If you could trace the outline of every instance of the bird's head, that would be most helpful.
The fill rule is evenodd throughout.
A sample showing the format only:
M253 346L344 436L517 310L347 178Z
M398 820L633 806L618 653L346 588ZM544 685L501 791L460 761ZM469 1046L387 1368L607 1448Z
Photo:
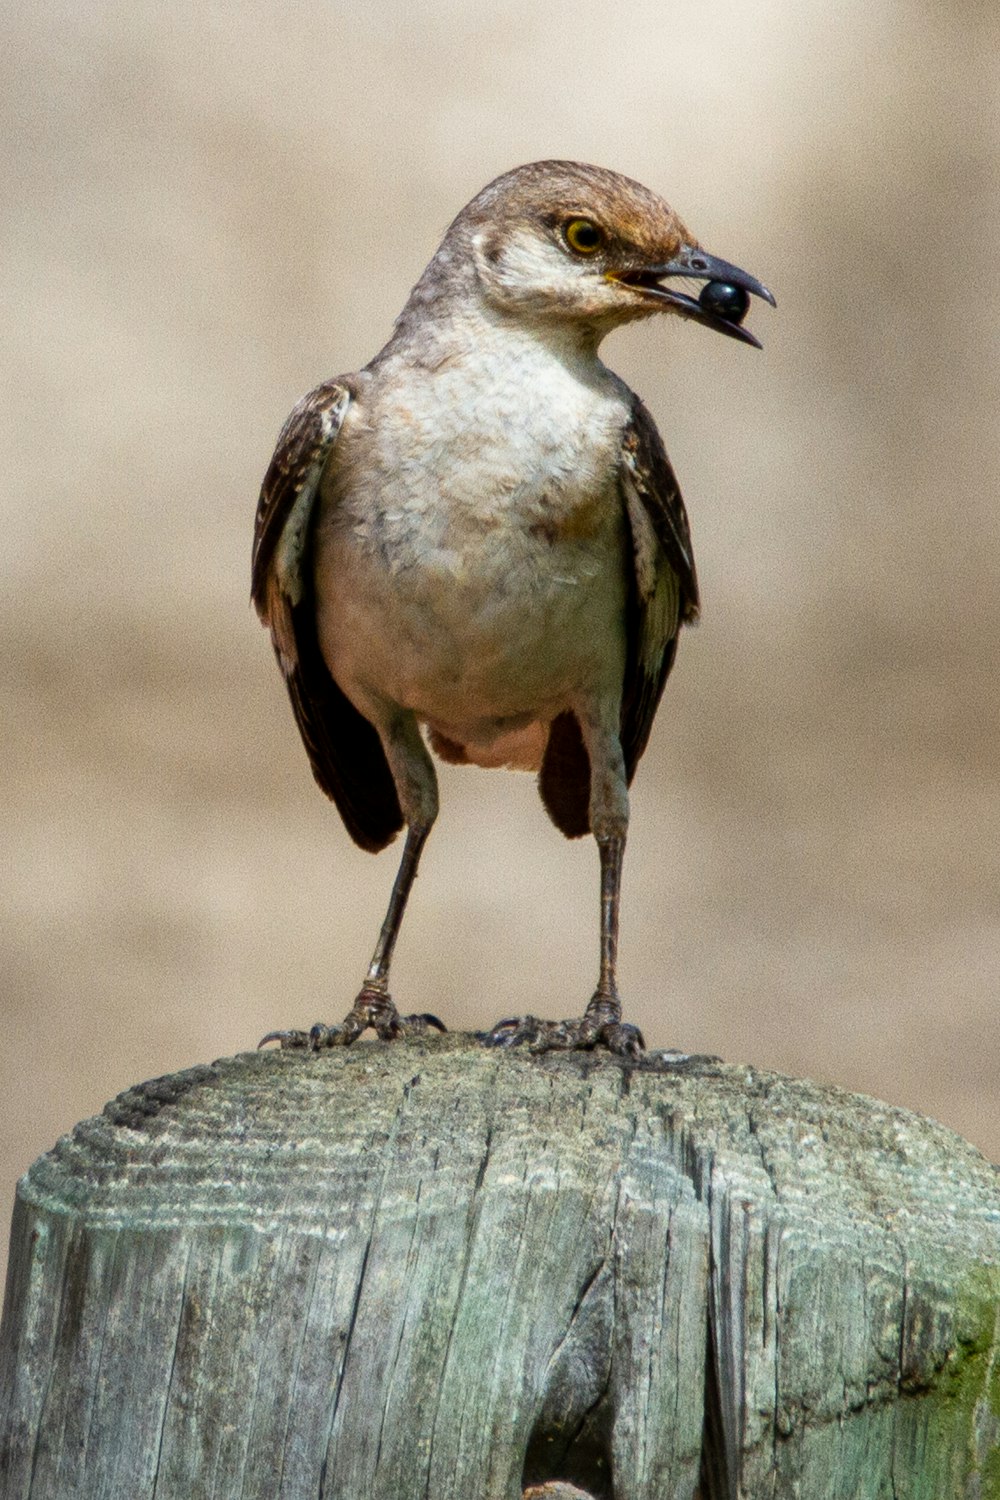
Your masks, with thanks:
M754 276L704 251L669 205L641 184L608 170L572 162L545 161L518 167L491 182L463 209L452 225L435 260L443 269L469 257L482 295L496 309L524 320L575 324L598 340L618 325L662 311L671 312L757 346L758 341L742 324L752 294L774 304L773 296ZM664 282L674 278L695 278L705 283L698 299Z

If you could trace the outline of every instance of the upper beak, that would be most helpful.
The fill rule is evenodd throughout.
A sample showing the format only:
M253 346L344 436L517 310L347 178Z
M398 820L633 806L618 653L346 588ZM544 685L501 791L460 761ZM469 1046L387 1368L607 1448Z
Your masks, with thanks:
M774 295L761 282L744 270L695 246L684 246L672 260L662 264L642 267L615 274L616 279L655 300L667 302L681 314L716 330L760 348L760 342L738 320L721 316L678 290L660 285L661 277L692 277L737 287L776 306Z

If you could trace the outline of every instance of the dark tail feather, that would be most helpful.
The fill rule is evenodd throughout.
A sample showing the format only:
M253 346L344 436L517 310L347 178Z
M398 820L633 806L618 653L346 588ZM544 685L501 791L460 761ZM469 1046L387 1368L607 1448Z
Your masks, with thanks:
M333 800L352 839L362 848L375 853L389 844L403 826L403 817L396 789L378 734L370 722L361 715L331 677L314 646L316 658L308 675L294 672L286 682L315 779L323 791Z
M552 723L538 781L542 801L556 826L569 838L580 837L590 831L589 806L591 776L589 758L583 741L579 723L574 714L567 711L557 716Z

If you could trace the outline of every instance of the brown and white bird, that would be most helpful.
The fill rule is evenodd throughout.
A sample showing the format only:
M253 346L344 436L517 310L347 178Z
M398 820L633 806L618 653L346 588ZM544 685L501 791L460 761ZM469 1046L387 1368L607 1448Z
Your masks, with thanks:
M388 343L363 370L326 382L301 400L284 426L262 487L255 527L251 597L271 636L315 777L361 848L379 851L406 825L405 846L386 916L362 989L342 1024L269 1034L287 1048L351 1043L369 1025L385 1040L437 1024L433 1016L400 1017L387 988L391 957L421 851L439 809L432 750L449 762L537 771L542 803L565 836L595 835L601 864L600 980L582 1018L558 1022L523 1017L498 1023L488 1041L637 1053L644 1044L636 1027L623 1023L615 973L621 869L628 822L628 792L673 661L680 627L698 616L698 591L686 511L658 432L640 399L597 357L601 339L621 324L667 311L756 345L741 324L752 294L775 301L755 277L703 251L668 204L635 181L594 166L549 160L520 167L491 182L459 213L411 294ZM663 283L678 276L705 281L698 301Z

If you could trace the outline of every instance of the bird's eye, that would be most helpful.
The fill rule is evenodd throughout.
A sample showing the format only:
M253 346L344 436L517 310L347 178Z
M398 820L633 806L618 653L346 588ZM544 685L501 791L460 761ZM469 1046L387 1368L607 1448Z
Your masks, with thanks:
M591 255L600 248L604 240L604 234L600 227L588 219L576 218L571 220L565 225L564 232L566 242L571 250L580 255Z

